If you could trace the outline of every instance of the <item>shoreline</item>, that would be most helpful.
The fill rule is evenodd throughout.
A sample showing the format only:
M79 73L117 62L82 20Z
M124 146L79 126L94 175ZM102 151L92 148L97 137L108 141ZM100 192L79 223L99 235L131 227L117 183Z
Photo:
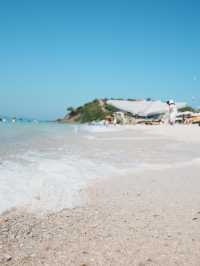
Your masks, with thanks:
M151 127L144 132L144 128L123 131L113 132L96 133L99 142L109 146L115 153L117 150L130 156L136 155L147 163L149 168L125 172L113 177L92 180L89 186L81 192L86 202L84 206L71 209L65 209L56 213L48 214L40 217L34 214L25 212L15 209L0 216L0 257L1 265L101 265L165 265L200 265L199 247L200 243L199 230L200 215L199 200L199 189L200 152L198 148L198 127L183 129L180 137L180 127L167 129ZM187 136L189 130L194 143ZM134 134L139 135L138 139L134 139ZM111 142L108 138L116 138ZM97 141L95 138L89 141ZM167 169L162 165L168 165Z

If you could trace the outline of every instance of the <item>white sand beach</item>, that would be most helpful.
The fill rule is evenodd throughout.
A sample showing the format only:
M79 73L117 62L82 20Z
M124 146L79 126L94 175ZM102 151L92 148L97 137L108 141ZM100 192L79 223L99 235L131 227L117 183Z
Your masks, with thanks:
M144 266L148 265L155 266L171 266L175 265L186 266L196 266L200 265L200 165L200 128L196 126L132 126L124 128L119 126L116 130L110 129L89 131L80 144L88 157L93 155L87 153L87 147L95 147L96 152L93 156L101 156L108 151L114 163L120 166L115 174L111 171L90 181L81 191L82 205L57 211L50 212L41 215L26 208L15 208L2 214L0 218L0 265L40 265L99 266ZM40 198L38 198L38 206L40 203Z

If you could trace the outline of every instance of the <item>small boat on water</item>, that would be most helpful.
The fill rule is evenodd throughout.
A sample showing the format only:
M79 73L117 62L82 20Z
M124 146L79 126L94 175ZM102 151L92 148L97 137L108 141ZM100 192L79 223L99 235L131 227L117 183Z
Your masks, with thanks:
M0 122L4 123L8 121L4 118L0 118Z

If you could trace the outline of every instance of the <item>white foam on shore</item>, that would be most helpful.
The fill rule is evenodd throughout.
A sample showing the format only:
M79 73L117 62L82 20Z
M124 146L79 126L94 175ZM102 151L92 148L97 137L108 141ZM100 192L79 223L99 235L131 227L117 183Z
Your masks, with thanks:
M123 141L127 141L136 140L135 144L140 140L153 139L157 141L160 137L149 135L135 134L137 127L134 128L133 136L131 135L118 136L106 134L99 136L98 132L107 132L133 129L129 126L114 126L108 127L100 126L85 126L78 128L70 128L51 126L48 125L43 127L39 126L32 128L16 128L6 129L4 136L11 136L1 143L0 156L0 213L8 210L13 207L26 207L31 211L42 213L58 211L64 208L71 208L83 204L79 191L84 188L93 180L97 178L103 178L126 174L136 170L147 169L159 169L172 166L171 161L164 156L162 160L149 162L149 158L154 156L149 148L148 154L143 154L144 146L140 148L133 147L136 151L132 158L123 147ZM173 161L173 166L181 167L182 163L193 157L197 158L197 154L192 151L191 156L183 156L179 153L182 159ZM113 148L113 140L122 144L117 150ZM136 154L141 155L142 162L137 158ZM9 134L10 130L17 130L15 135L13 131ZM176 161L180 161L180 165L174 164ZM155 131L160 131L157 128L151 129ZM199 163L199 160L197 160L191 163ZM139 142L139 146L143 142ZM174 148L170 151L174 152ZM162 155L166 153L158 153Z
M85 125L80 128L84 131L95 133L109 132L113 132L124 131L128 129L132 129L133 127L134 126L124 125L115 125L117 126L113 125Z
M33 212L41 213L58 211L64 208L71 208L83 204L79 191L88 185L93 179L114 176L123 172L127 165L127 160L119 156L113 156L112 150L104 150L103 148L99 154L99 147L94 143L83 148L82 143L86 141L85 134L93 140L100 127L86 127L89 131L95 129L95 133L86 131L81 127L57 127L52 125L36 126L17 126L15 127L4 128L0 134L3 134L5 142L1 143L0 158L0 213L8 210L14 207L24 207ZM112 127L101 130L125 130L121 127ZM124 168L118 163L124 161Z
M5 161L0 166L0 211L1 213L13 207L22 207L27 206L29 210L39 212L58 211L64 208L71 208L75 206L81 205L81 200L79 196L79 190L86 186L90 180L100 176L111 175L117 171L113 166L104 164L102 165L97 162L79 157L76 155L72 155L62 154L65 156L58 158L49 158L49 154L33 153L26 153L17 158L17 161Z

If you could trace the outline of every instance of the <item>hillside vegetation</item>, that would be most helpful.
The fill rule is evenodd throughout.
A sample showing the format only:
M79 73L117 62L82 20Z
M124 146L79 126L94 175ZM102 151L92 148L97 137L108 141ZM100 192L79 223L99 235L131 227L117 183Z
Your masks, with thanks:
M107 100L101 100L95 99L94 101L84 104L84 105L77 108L73 108L71 107L67 109L68 113L64 118L65 119L61 119L57 120L60 122L67 123L86 123L94 121L100 121L106 118L106 116L111 115L115 112L117 111L117 109L111 105L107 104L106 101Z

